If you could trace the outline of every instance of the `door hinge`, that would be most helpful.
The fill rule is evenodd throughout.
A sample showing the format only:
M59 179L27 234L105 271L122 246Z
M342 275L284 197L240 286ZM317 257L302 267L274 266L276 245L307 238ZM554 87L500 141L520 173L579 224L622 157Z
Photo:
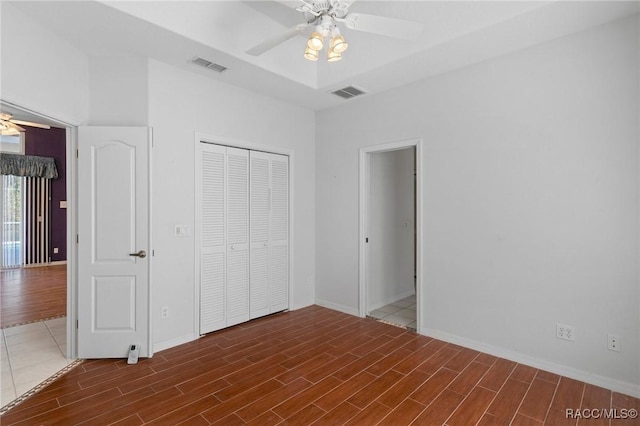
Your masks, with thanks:
M79 329L79 320L76 320L76 329Z
M368 243L369 242L369 238L367 237L366 236L365 242Z
M79 244L79 236L77 233L76 238L76 244Z
M79 156L79 151L80 150L76 149L76 157L78 160Z

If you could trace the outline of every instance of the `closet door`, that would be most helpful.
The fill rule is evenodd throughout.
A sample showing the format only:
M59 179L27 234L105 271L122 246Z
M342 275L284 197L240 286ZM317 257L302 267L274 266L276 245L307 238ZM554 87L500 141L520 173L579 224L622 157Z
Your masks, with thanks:
M262 152L252 151L250 155L250 186L251 190L250 227L250 254L251 264L250 268L251 302L251 319L270 314L270 270L269 266L270 200L270 155Z
M250 224L250 260L251 318L255 318L283 310L288 309L288 279L289 275L288 230L289 225L288 210L288 156L252 151L250 155L251 159L250 180L251 195Z
M288 156L270 154L271 213L270 228L270 273L271 277L270 288L270 313L281 311L288 308L289 277L289 169Z
M226 299L226 315L227 319L226 327L250 320L249 305L249 151L241 149L227 147L227 268Z
M226 285L226 178L226 148L221 146L201 143L201 158L200 162L201 174L200 203L201 214L200 221L201 242L200 263L200 333L203 334L226 327L225 289Z

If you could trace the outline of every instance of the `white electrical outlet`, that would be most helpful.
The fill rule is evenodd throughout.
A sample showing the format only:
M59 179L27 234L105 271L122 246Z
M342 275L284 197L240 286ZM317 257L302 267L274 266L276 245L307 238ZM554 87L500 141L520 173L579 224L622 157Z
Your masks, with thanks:
M575 341L575 331L574 327L569 325L557 323L556 328L556 336L557 338L571 341Z
M612 351L619 352L621 352L621 341L620 336L612 334L608 334L608 349Z
M161 319L165 319L168 318L169 315L168 308L169 307L165 306L161 308Z

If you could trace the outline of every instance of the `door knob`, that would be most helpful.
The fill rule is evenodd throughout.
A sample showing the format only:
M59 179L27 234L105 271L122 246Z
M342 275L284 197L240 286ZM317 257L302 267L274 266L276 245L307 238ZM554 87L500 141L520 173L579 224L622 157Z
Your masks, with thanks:
M135 253L130 253L129 256L134 256L142 258L145 258L147 254L146 253L144 250L140 250L139 252Z

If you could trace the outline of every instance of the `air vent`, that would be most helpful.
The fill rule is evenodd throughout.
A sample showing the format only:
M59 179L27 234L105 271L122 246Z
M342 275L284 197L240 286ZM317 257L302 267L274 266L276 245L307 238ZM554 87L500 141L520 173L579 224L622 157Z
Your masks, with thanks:
M226 70L227 70L227 68L221 65L200 57L194 57L190 62L196 65L221 73Z
M364 94L365 92L359 89L352 86L349 86L332 92L331 93L342 98L347 99L348 99Z

